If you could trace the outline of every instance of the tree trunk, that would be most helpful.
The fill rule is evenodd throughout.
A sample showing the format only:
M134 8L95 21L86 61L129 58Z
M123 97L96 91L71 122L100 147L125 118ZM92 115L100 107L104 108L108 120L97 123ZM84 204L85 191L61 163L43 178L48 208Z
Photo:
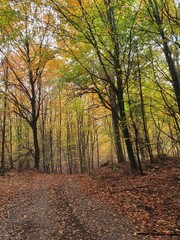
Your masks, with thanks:
M5 168L5 146L6 124L6 117L7 99L6 92L7 94L7 89L8 73L8 67L5 67L4 72L4 79L5 89L5 93L3 105L3 115L2 130L2 146L1 151L2 149L1 162L1 168Z
M112 119L113 131L115 146L116 153L117 159L119 164L121 164L125 162L125 159L123 153L120 137L119 121L117 114L116 115L113 111L112 113Z
M38 139L37 126L35 121L31 126L33 133L34 149L34 155L35 163L34 167L37 169L39 169L40 159L40 153Z
M62 104L61 93L61 89L60 85L58 91L59 103L59 112L60 110L59 119L59 139L58 144L59 142L58 147L59 151L58 164L58 170L61 174L62 172ZM60 84L60 82L58 83Z
M121 94L119 94L118 100L120 112L120 117L122 128L123 135L124 137L127 150L127 152L130 162L132 172L133 171L137 171L138 169L138 168L134 154L132 144L130 137L129 129L128 128L126 115L125 110L123 97L123 93L121 91Z
M43 160L42 158L43 164L44 172L46 172L46 161L45 146L45 122L43 118L43 113L42 115L42 156Z
M110 101L112 109L112 118L113 134L114 138L115 150L117 158L119 164L124 163L125 159L123 153L121 142L121 139L119 125L119 119L118 115L119 109L117 103L117 97L111 86L110 86L109 90L110 94ZM114 82L113 83L114 85Z
M9 153L9 163L11 168L15 167L13 165L13 137L12 126L12 122L10 114L9 115L9 142L10 146Z
M132 145L132 143L130 137L129 131L126 123L125 122L121 125L123 125L123 133L125 140L127 151L130 162L132 172L133 171L137 171L138 168L137 165L133 150Z
M97 166L99 169L100 165L100 155L99 146L99 142L98 129L95 130L96 142L96 152L97 156L96 154L97 160Z
M145 137L146 145L150 159L150 162L153 163L154 163L154 159L150 142L149 134L147 125L146 114L144 106L144 102L142 86L141 72L140 67L140 61L138 51L137 51L138 67L138 73L139 87L141 103L141 109L143 124L143 128Z
M129 89L128 82L127 85L127 92L128 102L130 110L130 113L129 114L132 122L132 126L134 130L134 136L135 134L134 138L135 142L136 153L138 164L139 169L142 175L143 175L143 171L140 158L139 143L140 143L139 138L140 140L140 134L137 126L134 119L132 106L130 98Z
M49 137L50 151L50 158L51 172L53 173L55 169L54 168L55 163L54 165L53 152L53 131L51 128L49 132Z
M104 1L106 6L107 6L107 12L106 10L108 20L111 28L111 36L113 44L114 52L113 60L114 62L114 68L116 76L117 84L117 97L120 114L120 118L122 129L123 135L125 140L128 156L130 161L131 169L132 171L136 171L139 169L138 168L134 154L129 131L127 121L125 110L124 102L123 89L123 83L121 67L119 59L120 54L119 43L119 36L117 32L115 21L114 12L114 8L112 4L111 6L112 0L107 0L109 1Z
M6 127L6 100L4 100L4 112L3 116L2 131L2 146L1 151L2 149L1 158L1 168L5 168L5 143Z
M72 134L71 129L71 123L68 115L67 120L66 126L67 128L67 132L66 141L67 157L67 164L69 173L71 174L73 173L72 164L72 156L71 143L72 139L71 141Z
M39 117L39 110L38 110L40 107L40 90L39 92L38 101L35 87L35 81L31 66L31 65L30 48L28 40L25 44L26 46L27 55L28 69L28 73L29 81L31 88L31 96L32 94L30 101L31 105L32 119L30 122L30 126L31 126L33 132L34 150L35 165L34 165L36 169L39 169L40 159L40 152L38 140L37 126L37 122Z
M163 49L163 50L169 70L172 80L172 82L178 106L179 112L180 114L180 83L178 79L178 75L175 68L175 64L173 59L172 57L172 53L168 45L168 40L165 35L165 33L163 27L163 22L160 16L160 15L157 2L156 0L148 0L153 12L154 19L158 27L158 30L162 39Z

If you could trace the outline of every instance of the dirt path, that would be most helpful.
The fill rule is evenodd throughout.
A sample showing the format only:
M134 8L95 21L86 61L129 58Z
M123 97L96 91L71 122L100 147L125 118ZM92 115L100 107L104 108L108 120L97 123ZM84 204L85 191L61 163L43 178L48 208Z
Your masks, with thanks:
M75 175L71 176L67 175L59 175L37 174L30 176L28 175L21 179L21 184L18 186L14 185L15 179L14 181L12 176L9 183L16 194L11 194L11 196L6 202L2 213L1 211L0 234L0 239L5 240L11 240L15 239L22 240L26 239L37 240L43 239L44 240L94 240L122 240L124 239L131 240L135 239L131 231L125 232L127 228L127 221L125 222L117 213L115 209L113 209L109 206L100 198L95 189L91 190L86 190L86 184L88 189L91 189L91 181L87 175Z

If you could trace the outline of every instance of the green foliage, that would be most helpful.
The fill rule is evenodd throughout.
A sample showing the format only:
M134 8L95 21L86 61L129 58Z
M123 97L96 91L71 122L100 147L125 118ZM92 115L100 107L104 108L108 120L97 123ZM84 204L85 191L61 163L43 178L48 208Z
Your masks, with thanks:
M177 106L174 94L173 83L163 51L164 44L168 44L173 60L178 66L178 42L179 36L178 7L167 0L140 1L136 0L109 1L10 1L0 0L1 17L0 21L1 49L8 58L9 62L8 96L17 100L15 108L9 104L8 116L18 109L25 113L23 118L31 122L33 114L31 110L32 102L32 82L27 80L32 72L35 91L35 108L38 118L38 134L41 133L40 147L50 148L56 152L56 159L63 154L64 159L70 159L76 163L76 157L82 155L83 161L94 157L95 152L88 153L98 145L98 140L102 144L100 148L104 155L110 153L110 144L113 140L113 131L111 115L114 109L119 119L122 145L128 139L132 140L133 153L137 158L139 154L143 156L143 152L147 145L151 146L154 153L159 155L159 144L161 139L160 153L165 145L162 139L166 137L167 151L177 152L176 145L178 141L179 119L177 113ZM161 23L157 24L150 2L156 2L161 19ZM13 122L13 139L22 144L21 140L15 135L17 122ZM18 158L24 161L28 152L20 149ZM130 133L130 137L124 137L122 133L125 127L122 122L126 122L126 126ZM144 120L149 134L149 142L145 139ZM61 145L64 152L58 153ZM3 67L0 73L3 80ZM138 131L138 138L135 133L135 127ZM162 30L166 38L162 39ZM14 146L13 151L16 157L16 151ZM125 156L127 151L123 145ZM139 142L135 142L136 136ZM121 118L122 113L126 114ZM141 154L138 148L142 149Z
M8 42L8 41L13 39L16 35L17 37L17 28L16 28L19 18L18 20L19 11L12 8L12 7L9 1L0 0L0 10L1 14L0 23L0 33L1 37L0 40L0 44Z

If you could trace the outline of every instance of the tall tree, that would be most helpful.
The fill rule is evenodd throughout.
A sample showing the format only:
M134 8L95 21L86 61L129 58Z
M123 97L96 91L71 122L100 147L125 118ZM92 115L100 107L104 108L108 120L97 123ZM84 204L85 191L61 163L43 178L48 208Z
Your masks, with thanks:
M52 4L58 13L62 15L66 21L65 25L70 25L72 30L73 27L76 38L83 42L87 42L87 46L91 46L91 51L95 54L101 70L101 76L91 69L79 59L73 48L69 48L72 47L68 45L68 41L64 41L76 60L80 62L87 72L93 76L102 86L104 83L104 88L113 90L117 98L119 113L115 112L119 117L126 146L128 155L131 165L132 170L137 170L137 165L133 150L126 113L124 99L124 74L123 70L124 64L122 60L125 53L122 51L127 51L127 44L120 53L120 45L124 43L119 35L118 28L120 28L117 13L123 9L121 6L114 1L108 1L100 2L94 1L90 2L78 1L76 3L76 11L71 11L70 5L66 5L62 3L52 0ZM102 91L99 95L104 102L103 94ZM95 91L99 93L96 82L95 85ZM132 28L133 21L130 21L129 27ZM68 35L69 40L74 37ZM110 76L113 71L113 77ZM100 35L98 31L102 31ZM128 35L126 39L128 43ZM67 30L65 34L68 34ZM116 8L116 15L115 11Z
M178 78L178 73L176 67L176 53L180 47L179 43L178 42L178 30L179 26L178 19L179 21L178 13L180 6L174 1L164 0L166 1L152 0L147 0L146 3L147 9L149 14L149 18L152 23L155 23L151 25L156 27L155 28L161 39L161 42L160 39L155 38L155 41L158 42L164 53L165 57L169 70L172 82L172 84L176 98L177 103L179 112L180 114L180 82Z
M3 74L4 90L5 96L4 94L3 105L3 112L2 129L2 139L1 156L1 168L5 168L5 149L6 133L6 127L7 111L7 94L8 78L8 69L9 71L8 67L5 62L2 61Z
M17 2L12 4L12 9L18 13L19 23L17 28L18 36L16 36L11 40L9 48L15 48L10 52L5 49L1 48L1 52L4 56L10 70L11 80L8 84L8 98L16 107L15 112L21 116L30 125L33 134L34 150L35 168L39 169L40 157L40 152L38 140L38 133L37 124L40 112L41 103L43 99L41 95L43 77L43 73L46 64L53 56L53 51L48 48L50 38L48 29L50 18L50 13L49 9L41 9L30 1Z

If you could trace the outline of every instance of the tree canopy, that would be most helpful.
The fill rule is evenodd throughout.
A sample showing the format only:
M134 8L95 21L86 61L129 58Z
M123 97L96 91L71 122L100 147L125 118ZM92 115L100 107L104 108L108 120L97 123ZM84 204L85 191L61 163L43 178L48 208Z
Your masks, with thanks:
M33 167L51 172L67 172L71 173L89 171L107 161L120 164L130 163L130 167L132 171L143 173L142 163L146 161L153 163L156 156L169 155L179 157L180 129L180 96L179 17L180 4L175 0L124 0L120 1L112 0L47 0L26 0L20 1L0 0L0 7L1 16L0 23L0 88L1 150L1 168L8 167L26 168Z

